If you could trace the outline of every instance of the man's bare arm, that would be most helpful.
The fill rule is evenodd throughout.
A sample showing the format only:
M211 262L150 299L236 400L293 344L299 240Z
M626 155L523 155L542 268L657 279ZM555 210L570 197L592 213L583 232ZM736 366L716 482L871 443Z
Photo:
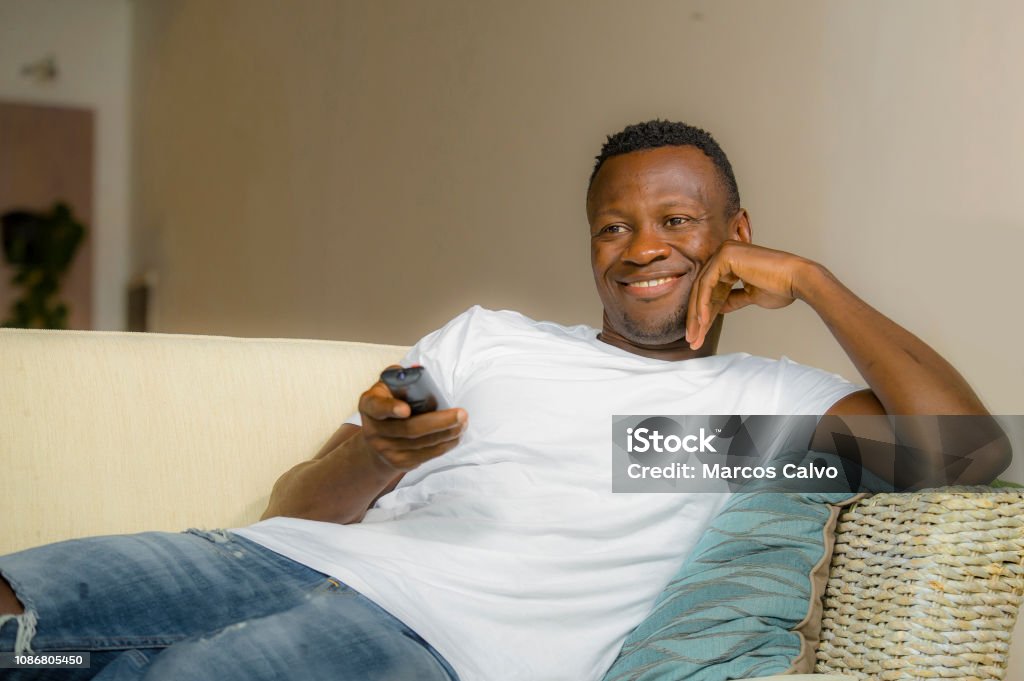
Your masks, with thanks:
M405 473L426 461L447 452L457 444L467 422L466 412L461 409L450 409L411 417L408 404L392 397L386 386L378 382L360 397L359 408L364 427L343 424L314 458L295 466L283 474L274 485L269 504L261 519L285 516L345 524L359 522L376 499L394 488Z
M373 453L359 435L360 427L345 423L331 440L338 443L330 449L324 448L314 459L300 463L289 470L278 479L274 486L268 506L260 520L278 516L287 516L345 524L359 521L376 498L389 486L393 487L403 474L389 467Z
M947 419L944 429L939 419L896 418L896 432L852 432L863 442L883 443L888 441L916 449L921 459L914 465L910 461L900 462L901 479L891 480L900 488L919 482L926 484L987 484L1008 466L1012 455L1008 438L960 373L925 342L862 301L822 266L807 262L797 295L815 310L872 389L846 397L831 408L826 417L866 415L969 417L961 419ZM890 458L897 450L876 444L875 448L860 446L865 465L872 469L892 470L892 463L878 460ZM852 422L857 430L868 422L847 420L845 427L830 417L821 421L815 443L819 449L829 445L831 432L849 430ZM962 461L953 468L946 463L951 455Z
M844 433L873 446L861 448L862 463L902 489L907 483L976 484L989 482L1009 465L1011 454L1008 438L961 375L931 347L857 297L820 264L786 252L760 247L746 241L726 240L702 270L689 300L686 339L699 349L718 313L730 313L752 304L768 308L781 308L800 298L818 314L872 389L840 400L821 421L811 446L822 451L838 451L832 433ZM842 421L840 417L858 415L920 416L897 420L896 433L887 427L888 419ZM936 415L966 417L952 429L953 421L922 418ZM949 467L949 457L962 459L960 466ZM743 289L732 289L735 282L743 282Z
M822 266L805 260L795 281L796 295L814 309L867 382L887 414L984 415L988 413L981 401L959 372L923 341L860 299Z

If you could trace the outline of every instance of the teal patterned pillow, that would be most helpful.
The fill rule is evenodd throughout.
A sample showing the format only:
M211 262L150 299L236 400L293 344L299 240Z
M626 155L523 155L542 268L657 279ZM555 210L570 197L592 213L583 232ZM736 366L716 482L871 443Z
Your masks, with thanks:
M604 681L721 681L790 673L811 673L820 630L821 600L830 565L838 508L865 496L848 492L739 492L729 499L681 568L656 601L652 612L628 637Z

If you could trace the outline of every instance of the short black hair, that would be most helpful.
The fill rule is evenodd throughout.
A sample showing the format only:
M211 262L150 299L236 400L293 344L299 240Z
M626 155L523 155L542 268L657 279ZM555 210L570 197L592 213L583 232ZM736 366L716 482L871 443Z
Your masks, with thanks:
M726 212L729 217L740 209L740 199L737 183L730 163L725 153L711 135L703 129L685 123L656 119L630 125L619 132L609 136L598 155L588 183L588 196L598 171L608 158L638 151L669 146L692 146L699 149L712 160L717 170L726 193Z

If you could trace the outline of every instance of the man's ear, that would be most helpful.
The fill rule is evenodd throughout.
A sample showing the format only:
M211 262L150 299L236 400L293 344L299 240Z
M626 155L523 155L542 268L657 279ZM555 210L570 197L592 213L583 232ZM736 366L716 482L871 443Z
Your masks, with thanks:
M742 208L735 214L731 222L728 238L747 243L752 243L752 234L749 216L746 210Z

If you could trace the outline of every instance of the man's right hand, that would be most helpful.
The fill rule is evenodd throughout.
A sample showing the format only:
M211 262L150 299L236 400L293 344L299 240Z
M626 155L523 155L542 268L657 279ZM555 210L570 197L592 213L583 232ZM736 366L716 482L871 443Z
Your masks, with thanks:
M358 407L362 420L361 437L382 463L399 473L413 469L425 462L446 453L457 445L468 423L468 415L464 409L454 408L424 413L412 416L409 404L393 396L385 383L378 381L360 396Z
M313 459L300 463L284 473L275 484L266 510L261 519L284 516L343 524L359 522L378 498L394 489L405 473L455 447L468 422L466 410L455 408L412 416L409 404L394 397L384 382L378 382L360 396L359 404L362 426L343 424Z

